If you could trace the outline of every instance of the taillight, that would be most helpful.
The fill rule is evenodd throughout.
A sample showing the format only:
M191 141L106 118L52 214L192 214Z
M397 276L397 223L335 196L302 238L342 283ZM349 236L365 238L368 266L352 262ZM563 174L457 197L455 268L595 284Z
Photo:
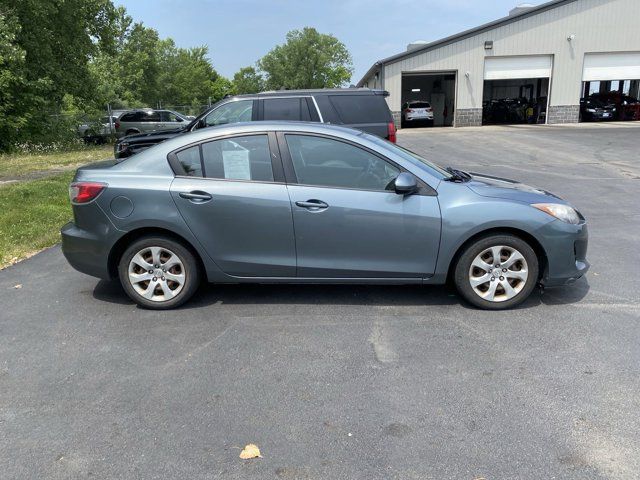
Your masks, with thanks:
M107 183L95 182L75 182L70 185L69 192L70 201L75 204L84 204L90 202L99 196L100 193L107 187Z
M433 111L432 107L427 107L426 110L427 112L431 112Z
M414 111L413 109L409 108L405 111L408 113L413 113Z
M115 129L119 129L120 127L120 123L121 122L117 121L115 123Z
M396 143L396 130L394 122L389 122L388 125L388 135L387 137L388 141L393 142L391 143Z

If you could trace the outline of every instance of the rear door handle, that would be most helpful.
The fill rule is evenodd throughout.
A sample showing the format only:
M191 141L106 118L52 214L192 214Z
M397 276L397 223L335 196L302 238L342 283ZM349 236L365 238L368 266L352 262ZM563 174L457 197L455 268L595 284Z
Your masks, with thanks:
M179 195L182 198L198 203L203 203L212 199L211 195L205 192L201 191L193 191L189 192L180 192Z
M296 205L300 207L312 210L322 210L328 208L328 204L320 200L315 199L311 199L306 201L296 201Z

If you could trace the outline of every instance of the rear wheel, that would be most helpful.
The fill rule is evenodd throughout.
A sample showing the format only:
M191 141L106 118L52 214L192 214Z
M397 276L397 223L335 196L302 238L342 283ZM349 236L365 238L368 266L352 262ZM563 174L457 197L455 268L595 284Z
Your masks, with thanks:
M141 238L132 243L123 254L118 267L120 280L125 291L133 301L146 308L159 310L174 308L186 302L195 292L199 286L200 274L197 261L193 254L181 244L169 238L158 236Z
M531 294L538 280L539 265L537 257L532 247L520 238L512 235L504 234L484 237L469 245L464 251L456 264L454 280L459 293L472 304L483 309L498 310L511 308L523 302Z

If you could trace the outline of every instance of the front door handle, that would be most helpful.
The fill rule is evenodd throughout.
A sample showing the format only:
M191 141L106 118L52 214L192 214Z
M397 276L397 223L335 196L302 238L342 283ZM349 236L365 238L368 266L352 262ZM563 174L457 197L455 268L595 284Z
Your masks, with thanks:
M205 192L201 191L192 191L190 192L180 192L179 195L182 198L198 203L203 203L208 201L212 199L211 195Z
M320 200L315 199L311 199L306 201L297 201L296 204L297 206L311 210L322 210L328 208L328 204Z

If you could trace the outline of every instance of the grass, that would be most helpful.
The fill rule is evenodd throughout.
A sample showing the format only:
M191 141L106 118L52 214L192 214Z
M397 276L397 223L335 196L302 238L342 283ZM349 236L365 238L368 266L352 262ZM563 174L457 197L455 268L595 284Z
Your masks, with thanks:
M0 180L13 179L29 179L42 173L46 174L56 172L72 169L84 164L113 157L112 145L99 146L89 147L75 151L37 154L30 153L12 154L4 154L0 155Z
M70 171L41 179L22 182L0 187L0 262L0 269L8 266L60 241L60 227L72 218L72 213L68 195L68 187L74 173Z

